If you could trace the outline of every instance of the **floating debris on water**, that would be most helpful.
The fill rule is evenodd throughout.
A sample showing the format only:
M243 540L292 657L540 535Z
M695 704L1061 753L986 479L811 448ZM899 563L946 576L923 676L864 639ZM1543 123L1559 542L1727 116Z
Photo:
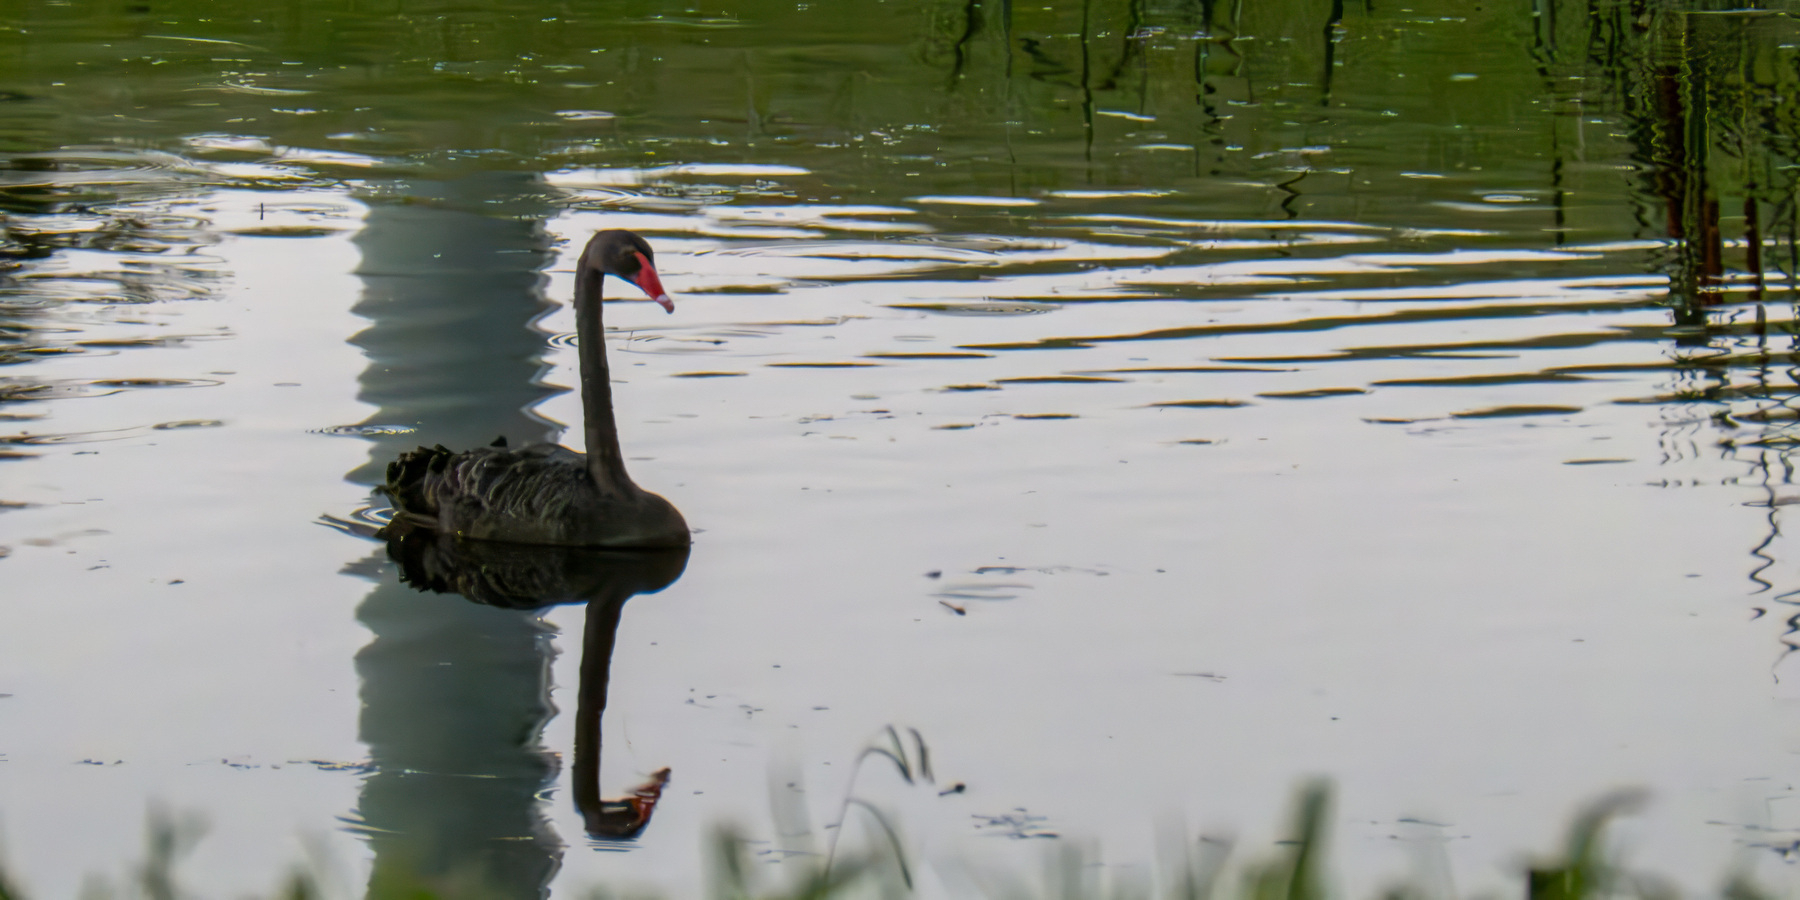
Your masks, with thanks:
M974 301L962 303L938 303L890 304L887 308L928 312L956 316L1009 316L1042 314L1060 309L1060 304L1020 301L1001 302L995 301Z
M374 436L413 434L418 430L415 426L380 424L366 424L364 425L350 425L334 426L318 429L309 429L308 433L336 436Z
M975 829L985 834L1018 840L1039 838L1054 839L1061 836L1056 832L1046 830L1042 825L1049 820L1046 816L1030 814L1026 808L1019 807L1008 813L997 815L975 814L971 816L975 821Z

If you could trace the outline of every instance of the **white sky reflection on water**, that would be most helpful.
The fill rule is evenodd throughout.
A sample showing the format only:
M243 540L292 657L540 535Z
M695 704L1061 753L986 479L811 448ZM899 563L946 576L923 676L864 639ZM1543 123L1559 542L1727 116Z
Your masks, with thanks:
M815 825L833 815L855 753L888 722L921 729L942 782L969 786L943 799L870 768L857 791L895 807L919 852L1028 867L1037 844L980 837L970 817L1026 809L1052 831L1103 838L1109 860L1138 862L1159 814L1261 840L1273 832L1295 778L1321 772L1339 780L1339 863L1355 885L1405 867L1390 838L1406 815L1440 821L1462 886L1503 884L1516 851L1542 849L1575 800L1623 783L1652 786L1657 802L1628 828L1640 856L1697 881L1721 870L1742 825L1794 826L1780 811L1797 732L1772 621L1747 624L1766 496L1683 407L1613 403L1668 391L1667 344L1626 333L1667 327L1647 276L1556 273L1606 253L1359 254L1278 265L1161 265L1144 245L991 243L979 280L956 278L958 234L908 253L904 236L866 258L856 237L769 245L752 222L717 216L718 240L664 235L667 216L576 211L552 222L562 257L549 266L547 335L572 333L570 258L591 229L627 225L651 234L677 313L636 302L609 305L617 405L634 477L673 499L701 532L682 580L627 605L615 655L602 783L614 795L665 764L675 777L650 829L629 854L587 849L563 773L541 806L564 843L558 887L600 883L694 890L705 829L725 818L768 836L770 765L792 765L804 779ZM364 501L343 475L366 462L369 444L311 432L363 421L358 350L356 205L337 193L205 197L213 232L281 226L282 202L334 209L319 237L225 237L207 249L212 296L130 309L141 325L82 324L98 333L219 335L156 347L47 357L24 370L38 380L203 379L219 383L29 403L16 431L66 434L171 422L218 421L102 443L20 444L3 499L37 505L0 516L10 594L46 599L0 606L0 715L13 735L0 772L8 853L24 881L54 896L136 854L145 802L202 810L214 826L188 868L215 892L263 890L311 835L351 862L365 851L339 820L355 811L364 774L305 762L359 763L357 654L370 637L354 613L371 584L342 570L382 551L316 524ZM546 748L568 759L582 610L561 606ZM543 381L573 384L574 348L551 341ZM536 407L552 422L578 422L578 398L563 392ZM1380 288L1336 280L1374 270L1418 280ZM1088 301L969 308L1007 297ZM1771 579L1794 577L1779 539ZM1542 373L1617 364L1571 381ZM699 369L745 373L734 378L673 378ZM1519 314L1460 317L1457 305ZM1454 418L1512 407L1539 414ZM1600 343L1533 340L1595 333Z

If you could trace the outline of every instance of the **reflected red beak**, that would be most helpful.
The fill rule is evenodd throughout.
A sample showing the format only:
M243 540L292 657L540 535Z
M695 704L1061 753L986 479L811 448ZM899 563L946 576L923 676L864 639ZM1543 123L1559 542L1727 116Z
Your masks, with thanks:
M673 302L663 287L658 274L655 269L642 253L636 253L640 268L636 278L631 281L668 312L673 312Z

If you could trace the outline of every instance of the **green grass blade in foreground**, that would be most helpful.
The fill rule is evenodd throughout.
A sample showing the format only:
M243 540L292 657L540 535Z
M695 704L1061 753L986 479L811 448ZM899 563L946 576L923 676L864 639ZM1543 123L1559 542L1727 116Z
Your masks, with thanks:
M1326 857L1332 786L1319 778L1297 788L1290 832L1271 858L1244 863L1235 879L1228 878L1230 844L1214 838L1181 839L1181 850L1166 869L1161 891L1154 894L1134 876L1135 869L1100 866L1096 853L1078 844L1062 842L1050 859L1046 883L1035 890L1009 880L1001 890L979 890L979 894L1033 900L1121 900L1156 896L1179 900L1332 900ZM751 864L744 835L730 829L719 829L712 839L710 896L715 900L830 900L853 897L904 897L912 895L912 878L895 829L877 813L888 840L859 855L832 862L809 856L778 868ZM1569 826L1561 859L1533 864L1525 872L1528 900L1673 900L1687 895L1664 879L1627 869L1609 854L1604 834L1611 821L1640 807L1646 798L1642 790L1612 792L1582 807ZM145 860L119 894L100 880L83 890L83 897L170 900L195 896L179 886L174 865L192 848L201 831L197 820L151 811ZM468 879L423 876L389 867L366 888L365 900L490 900L502 894ZM318 900L328 894L314 873L300 867L273 896L286 900ZM1773 895L1741 869L1726 879L1717 894L1722 900L1773 900ZM1455 900L1448 888L1433 892L1423 884L1405 883L1375 895L1381 900ZM0 900L26 900L28 896L0 864ZM786 886L773 889L759 883L763 871L785 875ZM596 898L613 896L601 886L584 895Z
M1617 816L1632 812L1641 807L1647 798L1642 791L1624 790L1606 795L1592 802L1579 813L1570 828L1565 850L1565 858L1561 863L1531 867L1527 873L1527 887L1529 900L1574 900L1611 895L1627 878L1607 860L1602 838L1607 824Z

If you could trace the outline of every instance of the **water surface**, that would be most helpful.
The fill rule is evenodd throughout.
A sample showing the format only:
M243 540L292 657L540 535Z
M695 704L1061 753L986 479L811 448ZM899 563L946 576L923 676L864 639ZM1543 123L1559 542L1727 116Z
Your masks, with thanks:
M1655 802L1624 830L1637 860L1699 888L1740 858L1784 886L1792 841L1794 552L1781 528L1793 481L1793 25L1786 13L1572 4L1442 10L1099 2L1058 6L869 3L846 7L746 3L716 12L645 3L606 21L528 4L379 11L323 2L228 14L176 4L111 11L33 3L0 17L0 468L6 601L0 610L0 797L8 855L24 883L56 896L137 856L147 802L200 813L212 824L186 869L209 894L265 891L313 846L352 887L392 866L468 871L522 897L601 884L693 893L709 828L739 821L768 865L825 843L847 795L893 810L935 895L964 892L956 862L1031 871L1049 833L1097 840L1121 877L1149 868L1159 816L1270 847L1290 785L1310 773L1338 780L1337 858L1356 893L1407 867L1411 848L1443 846L1461 889L1512 887L1521 853L1544 852L1579 801L1623 784L1650 787ZM591 840L574 803L575 712L587 623L580 604L531 613L414 591L381 546L320 524L379 515L380 466L413 444L579 439L572 259L592 230L623 227L646 235L679 308L671 317L618 284L606 312L619 418L634 478L677 502L698 534L680 580L615 610L599 789L609 798L673 769L652 823L635 840ZM890 724L925 736L937 784L910 786L856 756Z

